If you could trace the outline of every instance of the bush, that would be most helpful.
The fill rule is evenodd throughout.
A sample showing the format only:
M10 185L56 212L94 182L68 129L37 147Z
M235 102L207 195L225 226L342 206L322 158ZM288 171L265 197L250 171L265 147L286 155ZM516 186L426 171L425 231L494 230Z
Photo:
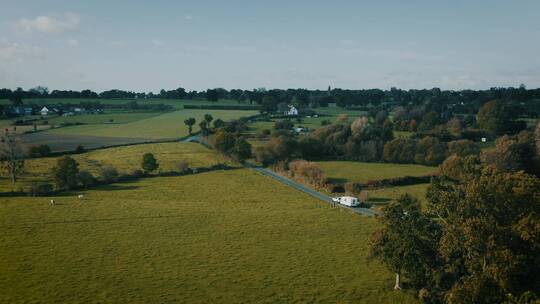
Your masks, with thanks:
M34 146L30 147L29 152L30 156L33 157L42 157L50 155L51 151L50 147L48 145L44 144L36 146Z
M113 167L109 166L101 169L100 175L103 182L107 183L111 183L115 181L118 177L119 176L118 171Z
M159 165L156 159L152 153L147 153L143 155L142 163L141 166L145 173L149 173L155 171L159 166Z
M43 196L51 194L53 191L53 185L49 183L32 183L30 188L30 192L32 196Z
M58 189L70 189L74 188L78 185L79 179L79 174L78 163L72 158L68 156L65 156L58 159L57 164L53 169L53 173L55 184Z
M85 148L83 147L84 146L79 144L74 151L74 153L79 154L80 154L85 152Z
M144 176L145 175L143 171L139 169L136 169L132 171L131 176L135 178L140 178Z
M86 171L81 171L79 174L79 180L82 186L86 188L94 186L97 184L97 180L90 172Z
M344 187L346 191L346 192L351 193L360 193L362 190L362 185L358 183L351 182L347 182Z
M290 172L293 178L302 182L313 185L317 187L322 187L326 182L326 178L323 172L317 164L303 160L295 160L297 161L290 162L289 165Z
M232 151L233 156L239 161L243 161L246 159L250 158L252 155L251 144L244 139L243 137L238 137L240 138L236 138L235 144Z

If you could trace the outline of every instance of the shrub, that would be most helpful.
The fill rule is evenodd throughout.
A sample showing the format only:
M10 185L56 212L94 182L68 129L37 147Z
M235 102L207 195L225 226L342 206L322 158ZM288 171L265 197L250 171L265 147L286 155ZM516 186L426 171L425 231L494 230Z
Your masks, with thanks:
M30 147L29 152L30 156L33 157L42 157L50 155L51 151L50 147L48 145L44 144L36 146L34 146Z
M132 171L131 176L135 178L139 178L144 176L145 175L143 171L139 169L136 169Z
M80 154L85 152L85 148L83 147L84 146L79 144L74 151L74 153L79 154Z
M106 183L110 183L115 182L119 175L118 172L114 167L108 166L103 168L102 167L100 174L102 180Z
M53 169L53 173L55 184L58 189L63 189L65 188L70 189L75 188L78 184L79 180L79 174L78 163L72 158L68 156L63 157L59 158L56 165Z
M291 174L293 178L302 182L313 185L317 187L322 187L326 182L326 178L323 172L317 164L303 160L297 160L289 163L289 167Z
M90 172L86 171L81 171L79 174L79 180L82 186L86 188L94 186L97 184L97 180Z
M32 196L44 196L52 193L53 191L53 185L49 183L32 183L30 187L30 192Z
M344 187L346 191L346 192L351 193L360 193L362 190L362 185L358 183L351 182L347 182Z
M145 173L149 173L155 171L159 166L159 165L156 159L152 153L147 153L143 155L143 157L141 166Z

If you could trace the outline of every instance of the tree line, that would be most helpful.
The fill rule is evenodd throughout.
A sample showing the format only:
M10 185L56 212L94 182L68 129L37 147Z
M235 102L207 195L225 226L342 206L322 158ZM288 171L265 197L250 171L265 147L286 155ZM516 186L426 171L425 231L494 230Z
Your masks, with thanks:
M147 98L178 99L202 99L215 102L221 99L228 99L235 100L263 105L269 111L275 111L280 103L292 103L301 106L320 106L324 107L330 104L335 104L342 107L356 108L363 108L382 105L390 103L394 105L428 105L435 111L439 113L450 111L457 113L476 113L483 104L491 100L501 100L515 103L520 106L524 114L535 115L540 114L540 89L528 89L523 85L517 88L511 87L506 88L496 87L485 90L442 90L438 88L428 89L416 89L404 90L393 87L389 90L373 89L351 90L338 88L323 90L291 89L275 89L267 90L262 88L250 90L236 89L227 90L222 88L217 88L198 91L188 91L181 87L170 90L161 89L158 93L148 92L137 92L114 89L98 93L91 90L76 91L72 90L51 90L41 86L25 90L18 88L12 90L8 88L0 89L0 99L9 99L19 103L22 99L39 98L67 98L120 99Z

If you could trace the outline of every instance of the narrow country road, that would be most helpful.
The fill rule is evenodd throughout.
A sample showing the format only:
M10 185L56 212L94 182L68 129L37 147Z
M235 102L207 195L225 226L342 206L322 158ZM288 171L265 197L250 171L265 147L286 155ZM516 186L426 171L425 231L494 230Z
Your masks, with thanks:
M271 170L253 165L254 164L245 163L244 166L251 169L264 175L272 178L292 188L310 195L329 204L334 204L331 197L309 188L297 182L280 175L276 173ZM337 204L335 205L343 208L348 209L356 213L365 215L370 217L379 215L380 213L376 211L366 208L354 207L350 207L343 205ZM206 141L199 136L195 135L188 138L183 141L188 142L197 142L207 147L211 147Z

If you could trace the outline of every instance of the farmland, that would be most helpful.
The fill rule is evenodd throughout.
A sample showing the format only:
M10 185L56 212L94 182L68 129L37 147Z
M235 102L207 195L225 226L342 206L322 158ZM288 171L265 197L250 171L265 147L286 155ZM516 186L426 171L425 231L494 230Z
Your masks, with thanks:
M437 172L437 167L433 167L411 164L370 163L347 161L323 161L317 163L329 179L341 182L354 182L363 183L372 180L378 180L406 176L421 176Z
M377 262L367 261L367 237L376 227L375 220L330 207L274 181L244 169L177 177L164 177L102 187L86 192L82 201L69 194L55 198L60 205L50 206L44 198L7 198L0 205L0 223L3 232L0 237L0 281L4 287L0 299L2 303L51 302L207 303L212 302L277 303L321 302L328 303L348 302L363 303L415 303L414 299L406 292L392 292L392 274Z
M98 136L117 137L136 137L156 139L175 138L182 137L188 135L188 129L183 120L191 117L195 118L197 122L193 129L195 131L199 130L198 124L203 118L205 114L210 114L216 119L220 118L225 121L233 119L255 115L256 111L217 110L193 110L180 110L122 124L116 124L84 125L54 129L46 132L53 134L57 134L61 135L65 134Z
M114 167L122 174L130 173L136 169L140 169L142 157L143 153L153 153L156 157L160 165L160 170L164 172L177 170L178 163L183 160L187 161L190 167L207 167L221 163L226 163L222 156L198 144L192 143L163 143L159 144L146 144L97 150L71 156L79 162L81 170L87 170L94 174L99 174L101 168L110 167ZM28 188L32 182L46 182L52 180L52 169L56 163L57 157L42 158L30 159L26 161L25 170L20 177L15 189L22 188ZM11 183L6 177L0 180L0 191L11 191Z

